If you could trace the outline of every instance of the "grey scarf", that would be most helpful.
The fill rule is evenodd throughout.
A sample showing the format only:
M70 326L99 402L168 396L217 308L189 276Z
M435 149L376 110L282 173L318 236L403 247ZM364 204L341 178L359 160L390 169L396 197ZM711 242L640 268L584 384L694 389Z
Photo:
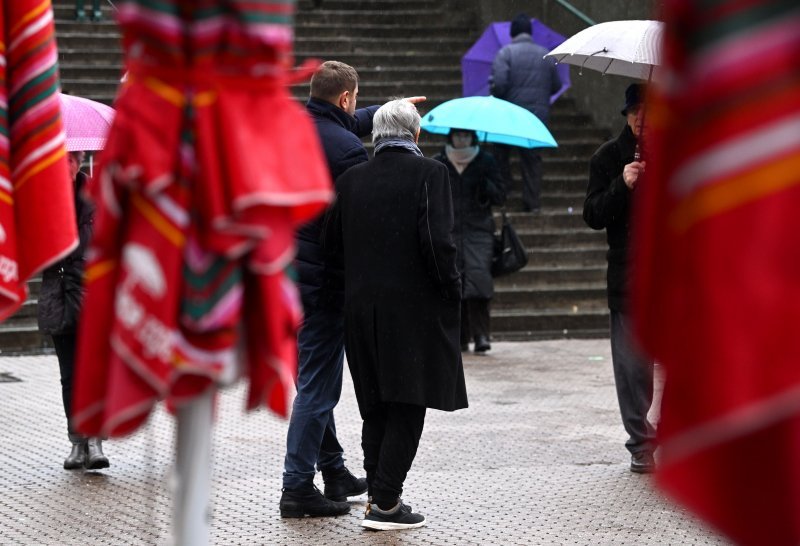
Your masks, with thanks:
M375 143L374 151L375 155L385 148L390 147L399 147L410 151L418 156L423 157L423 154L418 146L411 140L399 137L387 137L378 139Z

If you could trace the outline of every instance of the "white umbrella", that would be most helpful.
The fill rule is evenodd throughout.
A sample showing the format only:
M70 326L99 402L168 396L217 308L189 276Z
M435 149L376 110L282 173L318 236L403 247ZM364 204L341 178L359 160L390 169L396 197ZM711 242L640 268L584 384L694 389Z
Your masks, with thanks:
M663 23L659 21L647 20L624 20L597 24L583 30L569 38L545 56L554 58L557 62L570 64L608 74L626 76L646 80L657 78L658 72L655 68L660 64Z

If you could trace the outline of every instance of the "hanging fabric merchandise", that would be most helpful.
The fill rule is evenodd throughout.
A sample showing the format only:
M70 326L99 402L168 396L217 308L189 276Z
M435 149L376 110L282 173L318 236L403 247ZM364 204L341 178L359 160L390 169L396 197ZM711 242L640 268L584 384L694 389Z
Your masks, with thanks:
M87 292L81 323L73 416L80 431L91 436L120 436L134 431L143 423L158 400L166 399L172 409L217 386L243 376L249 380L247 409L265 405L280 415L287 415L296 367L295 333L302 316L295 288L285 273L294 255L294 229L320 212L332 197L330 180L313 125L286 89L293 78L308 77L314 66L306 66L291 76L294 2L248 2L241 0L169 0L155 5L144 0L129 0L116 3L126 56L127 77L115 102L116 116L91 189L98 208L94 238L86 271Z

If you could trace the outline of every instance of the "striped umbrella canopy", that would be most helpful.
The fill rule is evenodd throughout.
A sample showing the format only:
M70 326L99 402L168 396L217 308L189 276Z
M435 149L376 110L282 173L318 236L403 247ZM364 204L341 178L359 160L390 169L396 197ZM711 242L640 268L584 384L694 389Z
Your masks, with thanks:
M14 0L0 2L0 321L6 318L24 303L27 293L25 281L42 269L68 254L78 243L72 184L69 175L58 97L57 51L54 36L53 14L50 0Z
M647 80L659 77L657 67L661 61L661 48L663 25L660 21L646 20L624 20L596 24L581 31L566 40L545 56L552 57L558 62L598 71L604 74L618 75Z

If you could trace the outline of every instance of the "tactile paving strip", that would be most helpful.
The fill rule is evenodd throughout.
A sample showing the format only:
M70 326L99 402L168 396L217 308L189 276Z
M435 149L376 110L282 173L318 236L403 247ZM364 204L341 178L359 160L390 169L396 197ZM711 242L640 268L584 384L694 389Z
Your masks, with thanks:
M429 411L418 454L407 480L404 500L429 519L426 527L407 531L374 533L360 528L366 498L353 499L350 515L330 519L280 519L278 508L287 423L263 411L244 415L243 387L223 392L214 432L214 468L211 530L214 545L367 545L704 544L728 545L652 488L652 477L631 474L615 397L608 340L564 340L529 343L495 343L489 356L465 355L470 409L452 413ZM0 372L8 372L23 382L0 384L0 465L0 545L168 545L171 509L168 485L174 453L174 420L162 410L156 411L145 428L131 437L104 443L112 467L101 472L64 471L61 466L69 448L61 406L57 363L54 356L0 358ZM342 399L336 411L337 429L351 469L361 476L360 419L347 372Z

